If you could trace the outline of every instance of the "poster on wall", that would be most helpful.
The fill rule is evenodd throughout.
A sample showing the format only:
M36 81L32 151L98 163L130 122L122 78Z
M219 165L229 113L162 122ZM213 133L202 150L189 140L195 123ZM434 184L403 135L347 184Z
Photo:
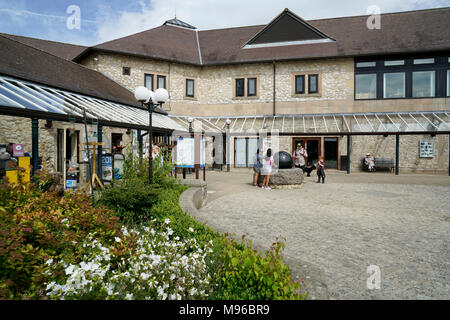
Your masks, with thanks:
M112 181L113 175L113 167L112 169L113 162L113 158L112 154L107 153L102 156L102 179L109 182Z
M187 138L179 137L177 141L176 152L176 166L184 168L194 168L195 160L195 143L194 138ZM205 158L206 142L203 138L200 145L200 167L205 167Z
M419 148L419 154L421 158L433 158L434 156L434 141L420 141Z

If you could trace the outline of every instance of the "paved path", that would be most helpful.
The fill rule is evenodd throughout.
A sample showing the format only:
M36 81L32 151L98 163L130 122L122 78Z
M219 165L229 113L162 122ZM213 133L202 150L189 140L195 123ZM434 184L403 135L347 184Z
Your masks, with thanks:
M450 299L450 177L434 175L405 175L397 176L387 173L357 173L349 176L341 172L327 172L326 184L315 184L316 175L305 178L305 183L300 189L288 190L264 190L250 185L251 170L238 170L230 173L207 171L208 193L208 203L198 213L198 218L217 230L238 235L246 234L258 244L267 247L280 235L286 238L286 255L294 260L290 264L304 276L305 282L314 281L324 282L327 289L327 295L310 286L310 294L315 298L346 299ZM381 290L368 290L366 284L369 275L366 269L371 265L377 265L381 271Z

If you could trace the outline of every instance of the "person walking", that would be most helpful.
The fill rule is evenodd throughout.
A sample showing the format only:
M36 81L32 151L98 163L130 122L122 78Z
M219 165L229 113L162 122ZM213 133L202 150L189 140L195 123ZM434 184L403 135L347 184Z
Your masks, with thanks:
M317 163L317 171L318 179L317 183L320 183L321 177L322 179L322 183L324 183L325 179L325 169L324 156L320 156L319 159L319 161Z
M299 143L297 144L297 148L298 149L294 150L293 156L294 162L295 167L303 169L302 170L304 174L305 171L306 160L308 156L306 149L304 149L301 143Z
M265 175L264 176L263 184L262 188L267 190L271 190L270 186L269 188L270 176L272 172L272 167L274 163L274 160L272 154L272 150L269 148L267 151L266 156L264 159L263 172L261 173Z
M260 152L260 149L257 149L257 152L255 156L253 168L254 173L254 177L253 184L255 187L259 187L258 182L258 178L261 173L262 165L262 156Z

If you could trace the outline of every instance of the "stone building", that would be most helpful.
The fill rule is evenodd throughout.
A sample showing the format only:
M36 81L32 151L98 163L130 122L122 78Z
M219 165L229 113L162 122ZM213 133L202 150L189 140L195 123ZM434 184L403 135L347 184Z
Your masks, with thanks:
M397 13L382 14L380 18L381 29L370 29L369 16L346 17L306 21L287 9L266 25L200 31L188 24L176 19L166 21L162 26L85 49L74 61L105 74L130 89L143 85L153 90L162 86L170 91L170 101L165 107L172 117L186 126L188 117L201 121L206 131L215 129L225 135L226 119L231 119L229 159L233 167L248 167L252 165L252 156L258 147L259 129L278 129L279 135L277 150L292 152L295 144L300 141L306 144L313 162L322 154L331 168L344 169L347 164L347 130L357 134L352 136L350 154L352 169L360 169L361 159L368 151L376 157L395 159L396 151L395 133L400 133L399 166L401 171L424 172L449 172L449 154L448 121L450 86L450 39L448 33L450 8L444 8ZM434 149L432 157L421 157L419 142L431 142Z
M26 38L0 35L0 149L10 144L22 145L25 152L31 155L32 170L39 168L50 173L59 171L65 180L71 167L79 185L84 185L90 175L88 169L88 149L92 158L94 148L97 155L105 153L117 154L126 152L123 148L128 146L137 148L137 134L142 130L148 130L148 111L142 107L134 97L133 93L111 79L100 73L67 60L80 52L80 48L69 45L52 43ZM174 129L184 129L167 117L167 113L156 107L153 120L155 134L161 136L170 136ZM14 169L14 158L5 164L3 157L0 169L5 170ZM102 160L97 156L96 166L98 175L102 177ZM102 146L86 147L85 142L102 142ZM111 155L119 163L120 157ZM43 51L39 46L49 50Z
M444 173L449 171L449 156L450 36L445 30L450 30L450 7L379 15L380 28L374 28L369 16L344 17L305 21L287 8L266 25L249 26L211 30L198 30L193 26L177 19L168 20L162 26L87 48L72 48L65 50L65 56L71 54L73 61L106 75L130 90L143 85L153 90L162 86L169 91L170 99L163 107L172 119L187 130L189 117L202 125L202 130L216 138L208 138L207 161L209 165L220 165L228 160L232 167L251 167L256 148L271 144L274 149L291 153L298 142L302 142L308 149L310 164L323 154L328 168L360 170L362 158L368 151L377 158L397 159L399 171L406 172ZM421 148L425 143L432 151L425 155ZM222 150L229 153L222 157Z

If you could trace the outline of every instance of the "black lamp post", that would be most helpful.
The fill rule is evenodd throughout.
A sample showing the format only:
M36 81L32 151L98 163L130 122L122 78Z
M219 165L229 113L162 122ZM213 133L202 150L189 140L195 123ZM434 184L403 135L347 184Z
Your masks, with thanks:
M227 172L230 172L230 138L229 140L230 126L231 120L229 119L226 120L227 130Z
M152 125L152 114L155 106L160 106L168 100L168 93L166 89L162 88L157 89L154 93L145 87L141 86L135 89L135 97L142 105L147 107L149 112L149 132L148 130L149 140L149 184L151 185L153 182L153 171L152 144L153 140Z
M188 118L189 128L189 133L192 133L192 126L193 118L191 117Z

